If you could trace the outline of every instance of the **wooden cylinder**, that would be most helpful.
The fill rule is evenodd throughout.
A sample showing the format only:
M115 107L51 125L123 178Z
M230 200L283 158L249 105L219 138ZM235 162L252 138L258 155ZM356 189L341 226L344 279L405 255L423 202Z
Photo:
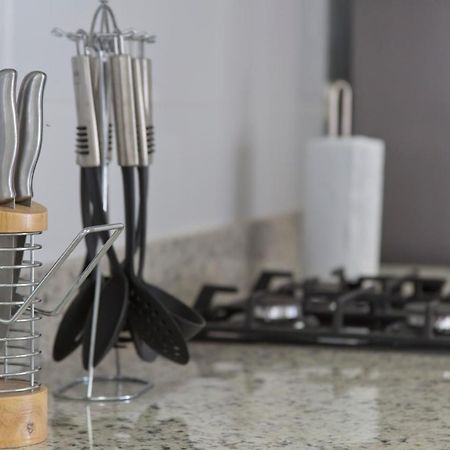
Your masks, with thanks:
M0 394L0 449L23 447L40 443L47 439L48 429L47 409L48 407L48 389L44 386L40 386L39 388L31 392ZM28 386L27 382L12 380L0 381L0 389L13 389Z
M6 206L0 206L0 233L38 232L45 231L48 225L48 216L47 209L43 206L36 202L32 202L31 206L25 206L18 203L15 208L13 208Z

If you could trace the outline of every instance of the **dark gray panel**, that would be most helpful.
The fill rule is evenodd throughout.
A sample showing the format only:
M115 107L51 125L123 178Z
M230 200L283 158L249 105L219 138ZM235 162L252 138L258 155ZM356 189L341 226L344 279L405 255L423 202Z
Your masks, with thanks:
M450 260L450 3L446 0L391 0L387 1L357 0L353 2L352 27L352 77L355 93L355 132L382 138L386 141L385 204L384 208L382 261L396 262L448 264Z
M328 79L332 81L338 79L350 80L351 40L351 0L329 0L328 41Z

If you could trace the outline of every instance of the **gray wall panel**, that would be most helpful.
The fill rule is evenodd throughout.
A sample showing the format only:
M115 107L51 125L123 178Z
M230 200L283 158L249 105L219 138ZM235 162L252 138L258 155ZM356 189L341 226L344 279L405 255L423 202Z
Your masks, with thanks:
M352 79L355 91L355 132L385 139L387 148L386 159L385 194L382 259L389 262L450 264L450 2L446 0L391 0L387 1L357 0L353 3L352 26Z

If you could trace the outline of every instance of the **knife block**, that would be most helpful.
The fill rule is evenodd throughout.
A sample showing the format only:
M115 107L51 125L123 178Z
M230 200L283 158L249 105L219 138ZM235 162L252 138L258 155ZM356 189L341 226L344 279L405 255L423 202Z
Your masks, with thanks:
M39 353L38 344L40 335L35 329L35 323L40 317L35 310L33 302L22 315L6 329L6 337L0 337L1 346L0 357L0 448L11 448L27 446L45 441L47 437L47 388L37 382L37 378L40 368L38 362ZM23 261L15 261L10 266L0 265L0 272L8 274L20 273L20 278L9 274L10 284L0 284L3 296L10 289L12 302L8 303L8 298L0 298L0 305L4 308L19 306L34 289L37 284L35 280L35 269L42 265L34 259L34 251L40 249L40 245L34 243L34 237L47 229L47 208L37 203L33 203L30 207L18 205L14 208L4 206L0 208L0 236L3 242L11 242L11 245L0 247L0 255L23 252ZM24 296L15 296L21 289Z

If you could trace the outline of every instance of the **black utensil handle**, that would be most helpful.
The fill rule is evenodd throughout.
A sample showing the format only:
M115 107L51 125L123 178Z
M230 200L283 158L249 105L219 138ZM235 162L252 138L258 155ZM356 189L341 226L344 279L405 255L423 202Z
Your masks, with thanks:
M139 214L137 239L139 239L139 254L138 273L138 277L142 279L145 264L146 246L147 210L147 203L149 180L149 166L138 167L139 189Z
M89 187L88 178L89 174L86 172L85 168L81 167L80 170L80 203L81 209L82 223L83 227L87 227L93 225L93 220L91 208L91 204L89 194ZM85 260L84 267L86 267L95 255L96 246L98 237L94 234L90 234L85 237L87 252Z
M129 274L134 275L134 260L135 238L135 198L134 194L135 182L135 167L122 167L122 171L124 192L125 222L126 243L125 256L125 271ZM142 235L143 230L141 230Z
M108 222L102 203L100 185L100 167L87 167L85 169L90 193L93 206L93 225L109 223ZM113 272L122 271L121 266L113 246L111 246L107 252L108 258ZM109 233L106 231L98 233L104 244L109 238Z

